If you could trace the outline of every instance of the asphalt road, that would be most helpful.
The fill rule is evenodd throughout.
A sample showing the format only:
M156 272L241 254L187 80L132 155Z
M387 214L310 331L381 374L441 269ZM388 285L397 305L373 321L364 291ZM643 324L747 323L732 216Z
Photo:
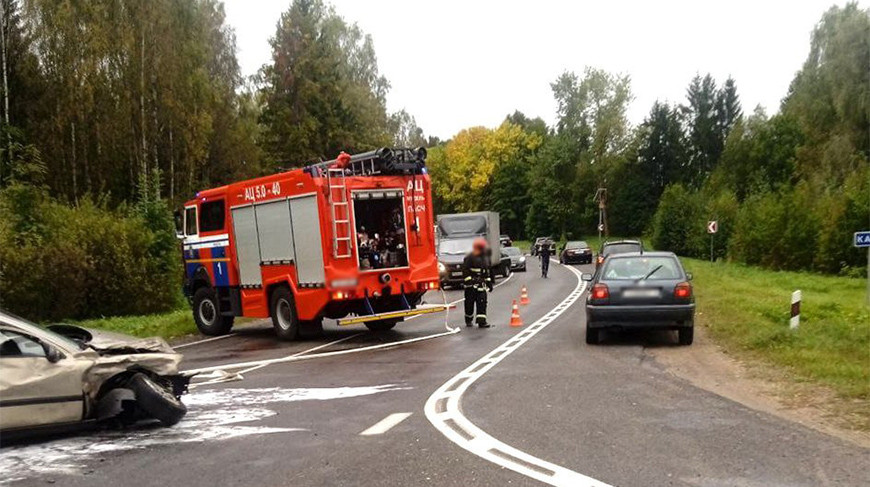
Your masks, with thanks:
M556 481L562 473L590 479L584 485L656 486L660 485L765 486L870 485L870 451L738 404L695 387L667 373L645 351L648 346L669 346L676 339L664 333L609 337L603 345L589 347L583 342L584 318L582 297L570 306L558 306L578 288L577 274L554 263L546 281L533 272L515 274L491 294L489 315L495 329L464 328L459 333L409 344L325 357L318 354L398 342L445 332L443 316L426 316L403 323L391 332L375 334L356 327L341 329L328 324L323 336L293 343L276 342L267 323L244 325L231 337L184 346L185 370L220 365L241 373L242 380L199 384L186 399L189 415L176 427L83 434L0 449L0 481L14 485L279 485L543 485L533 475ZM424 412L425 404L444 384L458 406L452 414L442 407L451 434L436 428ZM526 285L533 303L520 309L526 327L509 328L510 303ZM313 356L310 360L261 364L257 361L293 356ZM451 324L461 324L461 304L450 315ZM469 437L462 421L483 430ZM462 299L459 291L447 291L448 301ZM503 354L487 355L503 345ZM540 319L549 324L532 328Z

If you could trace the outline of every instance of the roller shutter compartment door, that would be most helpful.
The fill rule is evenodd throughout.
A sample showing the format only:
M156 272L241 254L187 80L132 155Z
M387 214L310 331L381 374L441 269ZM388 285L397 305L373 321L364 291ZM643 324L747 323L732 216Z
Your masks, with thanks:
M288 264L295 259L295 251L291 223L290 205L286 199L256 205L256 218L259 241L260 259L263 264Z
M320 226L319 213L316 195L313 194L290 199L292 229L296 252L297 281L301 284L323 284L325 279L322 245L322 230Z
M260 267L261 262L255 211L253 206L246 206L232 209L234 237L241 286L262 286L262 277Z

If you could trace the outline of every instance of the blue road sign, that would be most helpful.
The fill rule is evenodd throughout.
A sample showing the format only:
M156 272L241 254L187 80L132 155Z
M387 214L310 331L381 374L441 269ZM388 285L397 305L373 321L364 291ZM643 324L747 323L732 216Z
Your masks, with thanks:
M870 247L870 231L862 231L860 232L855 232L854 234L853 245L856 247Z

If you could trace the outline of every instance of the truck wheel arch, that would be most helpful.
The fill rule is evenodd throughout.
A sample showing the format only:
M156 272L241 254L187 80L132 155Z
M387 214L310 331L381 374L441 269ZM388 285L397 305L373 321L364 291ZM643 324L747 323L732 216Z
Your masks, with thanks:
M192 285L190 289L191 296L200 288L203 287L212 287L211 277L209 275L205 267L203 266L199 266L193 275L192 281Z
M274 292L278 289L282 287L286 287L291 293L295 299L298 295L297 290L290 279L281 279L267 285L265 289L266 290L265 294L267 309L268 309L271 317L271 309L269 309L272 299Z

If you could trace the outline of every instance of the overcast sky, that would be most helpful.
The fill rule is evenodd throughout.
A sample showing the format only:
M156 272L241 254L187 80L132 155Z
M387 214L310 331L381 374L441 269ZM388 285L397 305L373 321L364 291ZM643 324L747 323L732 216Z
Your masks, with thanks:
M773 114L809 50L810 31L833 0L610 1L354 0L332 0L335 10L349 22L355 22L373 38L380 69L392 85L387 102L391 112L405 107L427 134L447 139L463 128L476 125L495 127L515 108L553 123L556 109L549 85L563 70L581 73L586 65L629 75L634 96L628 115L633 124L641 122L656 99L682 103L686 87L694 74L710 72L720 82L730 75L735 78L745 113L759 104ZM288 8L291 0L225 0L227 20L236 30L239 59L244 76L252 74L272 57L268 40L274 34L280 14Z

